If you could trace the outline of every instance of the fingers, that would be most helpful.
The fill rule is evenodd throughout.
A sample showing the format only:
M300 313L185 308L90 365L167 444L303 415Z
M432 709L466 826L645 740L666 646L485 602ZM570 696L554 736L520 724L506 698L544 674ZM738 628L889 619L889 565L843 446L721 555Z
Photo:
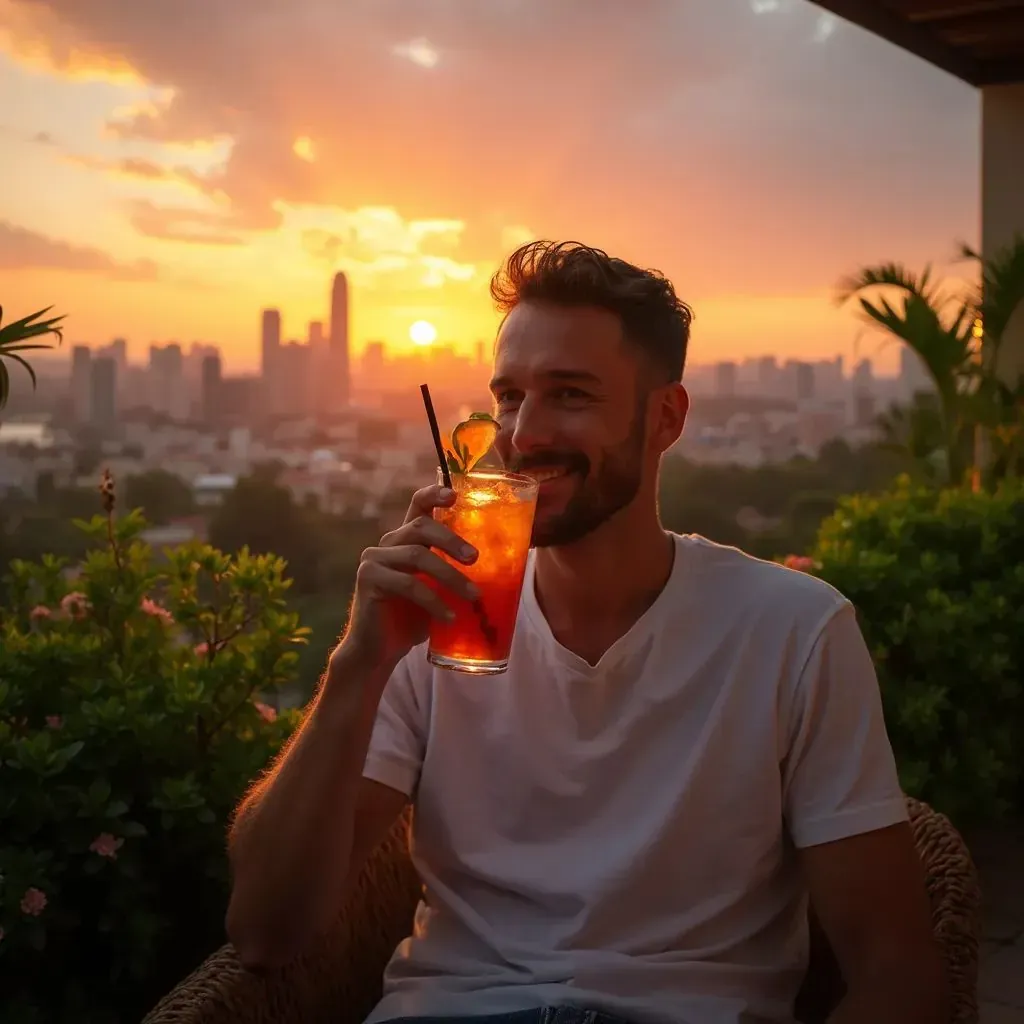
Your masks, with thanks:
M407 522L396 530L384 536L380 543L381 548L403 547L412 545L427 548L436 548L445 552L455 559L465 564L471 564L477 557L477 550L457 536L448 526L431 518L429 514L424 514Z
M416 491L412 498L405 521L409 522L423 516L431 516L435 507L448 507L455 502L455 492L438 484L434 484Z
M426 547L416 544L371 549L364 554L364 559L407 574L419 574L429 577L457 596L472 601L479 597L479 591L476 585L465 576L454 566Z
M379 597L401 597L413 603L435 618L445 621L452 621L454 614L437 592L424 582L408 571L395 568L377 559L367 559L362 562L357 572L357 588Z

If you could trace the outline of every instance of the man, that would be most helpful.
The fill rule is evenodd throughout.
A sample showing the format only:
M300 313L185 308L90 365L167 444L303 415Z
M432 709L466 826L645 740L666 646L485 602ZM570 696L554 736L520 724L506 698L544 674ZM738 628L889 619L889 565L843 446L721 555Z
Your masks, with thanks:
M405 524L362 555L348 627L302 727L278 762L242 804L230 840L235 878L227 929L246 965L272 968L298 955L336 916L367 857L409 800L414 804L414 859L426 889L411 935L395 952L372 1020L495 1018L524 1024L585 1024L613 1018L643 1024L747 1024L788 1021L806 964L808 895L839 959L849 989L833 1024L936 1024L947 1019L943 970L931 937L929 908L887 737L873 668L849 602L821 581L693 536L669 535L658 522L657 487L660 459L683 430L689 400L681 381L691 316L666 279L580 244L532 243L513 254L491 287L505 318L497 339L492 390L500 432L495 446L506 466L541 479L531 554L508 673L485 680L432 668L424 655L428 620L448 606L413 573L427 573L453 593L472 596L467 578L430 549L471 564L475 554L430 515L453 497L432 486L415 494Z

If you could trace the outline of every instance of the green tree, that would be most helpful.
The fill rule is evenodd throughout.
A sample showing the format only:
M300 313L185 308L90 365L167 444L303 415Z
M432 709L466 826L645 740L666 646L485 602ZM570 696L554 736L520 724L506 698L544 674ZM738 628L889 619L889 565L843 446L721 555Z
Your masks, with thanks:
M128 508L141 509L149 522L161 525L173 519L189 515L195 511L195 502L191 491L186 482L173 473L158 469L126 477L125 482L125 503Z
M0 607L0 761L5 775L0 806L0 987L4 1024L106 1024L139 1019L158 997L223 941L223 917L229 886L224 836L230 814L244 791L293 730L297 716L273 710L274 694L294 681L297 648L307 635L286 605L282 560L243 551L233 558L205 545L190 543L160 561L140 538L146 523L136 512L115 520L109 489L106 514L79 525L91 549L75 567L55 557L11 564L7 599Z
M925 456L944 481L960 486L971 470L974 477L987 470L990 480L1017 472L1024 441L1024 377L1008 383L1001 372L1000 357L1008 326L1024 301L1024 236L1018 236L1013 243L986 260L964 245L959 254L980 264L981 284L975 292L934 281L930 266L917 275L897 262L864 267L839 284L838 303L856 302L866 320L917 354L935 390L936 405L916 401L909 409L882 421L890 442L904 443L907 450L920 457L923 449L939 438L943 460L937 462L929 451ZM995 443L994 459L987 460L982 454L981 437Z
M209 526L209 536L211 544L225 551L238 551L245 548L257 553L275 553L283 558L298 590L304 593L315 592L320 586L320 547L315 513L296 504L289 490L281 485L269 474L258 473L240 479L213 514Z

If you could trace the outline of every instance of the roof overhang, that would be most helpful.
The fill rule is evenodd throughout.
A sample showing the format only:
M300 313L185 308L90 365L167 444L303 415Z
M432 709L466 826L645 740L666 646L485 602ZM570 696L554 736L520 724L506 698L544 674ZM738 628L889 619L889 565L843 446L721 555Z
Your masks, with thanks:
M884 38L907 51L975 86L1024 83L1024 0L811 0L819 6Z

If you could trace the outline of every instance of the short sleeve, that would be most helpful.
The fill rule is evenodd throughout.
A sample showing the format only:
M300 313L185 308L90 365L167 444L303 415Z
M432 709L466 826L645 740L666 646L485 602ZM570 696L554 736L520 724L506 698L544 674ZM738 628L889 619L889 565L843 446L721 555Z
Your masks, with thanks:
M398 790L411 798L417 788L426 747L428 720L427 691L416 669L419 660L423 660L419 649L414 649L396 668L386 684L379 704L363 769L363 776Z
M887 827L907 820L908 814L884 720L880 691L872 660L851 604L845 602L825 623L814 643L791 696L784 726L789 741L782 763L784 816L795 847L808 847Z

